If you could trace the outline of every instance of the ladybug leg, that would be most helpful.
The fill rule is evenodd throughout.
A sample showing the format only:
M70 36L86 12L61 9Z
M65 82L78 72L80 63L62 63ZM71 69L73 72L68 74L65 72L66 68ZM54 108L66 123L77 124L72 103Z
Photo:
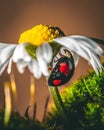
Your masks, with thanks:
M51 67L47 69L50 70L52 71L54 69Z
M59 53L60 57L61 58L65 56L69 58L71 57L71 52L65 48L62 47Z
M60 52L59 53L61 59L64 55Z
M57 62L58 60L59 59L56 57L54 57L58 59L55 59L54 58L54 62Z

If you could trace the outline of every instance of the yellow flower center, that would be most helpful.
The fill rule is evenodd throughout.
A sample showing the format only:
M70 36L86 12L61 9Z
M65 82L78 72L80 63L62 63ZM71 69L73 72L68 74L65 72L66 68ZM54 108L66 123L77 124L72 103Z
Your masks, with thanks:
M28 42L34 45L38 46L46 42L50 42L52 39L60 37L65 36L62 30L58 27L54 26L44 25L40 24L40 25L35 26L32 28L26 31L21 34L19 40L19 44L23 43L24 42Z

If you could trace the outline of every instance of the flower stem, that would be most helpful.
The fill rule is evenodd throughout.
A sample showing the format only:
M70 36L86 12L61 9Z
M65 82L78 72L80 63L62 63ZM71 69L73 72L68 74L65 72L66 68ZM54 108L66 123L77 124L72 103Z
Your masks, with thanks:
M67 129L68 127L68 130L70 130L69 127L70 125L68 121L67 115L65 111L65 108L63 102L59 93L59 91L57 87L50 86L49 89L50 87L51 94L53 98L53 100L55 104L57 110L62 119L62 120L65 125Z

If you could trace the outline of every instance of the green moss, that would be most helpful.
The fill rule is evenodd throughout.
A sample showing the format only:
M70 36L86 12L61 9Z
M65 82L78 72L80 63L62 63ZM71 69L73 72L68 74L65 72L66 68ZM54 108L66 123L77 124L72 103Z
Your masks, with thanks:
M3 130L54 130L51 128L47 127L47 125L36 120L35 121L25 117L20 116L20 114L16 112L12 112L11 115L11 117L9 121L8 125L5 126L4 123L4 110L2 109L0 109L0 129Z
M27 117L29 116L22 117L17 113L12 112L10 120L7 126L4 126L4 111L2 110L0 110L0 129L5 130L10 130L8 129L15 130L13 129L20 130L45 130L104 130L104 71L103 71L97 75L93 72L89 72L89 74L83 77L79 80L78 80L71 85L64 89L64 90L61 94L62 101L63 101L65 115L66 117L65 121L63 117L61 114L61 110L56 110L56 108L53 108L52 110L45 119L45 122L40 122L36 120L32 120ZM67 123L64 122L66 121Z
M56 129L59 130L98 130L103 130L104 128L104 71L103 71L97 75L93 72L89 72L89 73L87 76L83 77L79 80L73 83L71 86L67 87L61 95L65 109L65 110L67 117L67 122L69 122L69 129L67 128L66 127L61 117L58 113L56 109L53 109L51 113L47 118L47 122L48 122L50 126L53 125L55 125Z

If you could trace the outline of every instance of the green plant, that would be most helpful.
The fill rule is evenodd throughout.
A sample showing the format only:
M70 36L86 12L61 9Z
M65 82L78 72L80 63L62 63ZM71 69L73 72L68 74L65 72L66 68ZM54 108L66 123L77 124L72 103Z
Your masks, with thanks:
M23 118L18 112L12 112L11 115L10 119L7 125L4 125L4 110L2 109L0 109L0 129L3 130L54 130L51 128L47 127L47 125L36 120L35 121L30 119L30 118L24 116Z
M75 82L70 86L64 89L64 91L58 96L61 98L63 107L63 110L58 109L58 110L54 107L50 113L48 114L44 120L46 121L44 122L40 122L36 120L33 120L28 117L28 114L23 117L19 115L21 114L14 112L11 113L11 115L10 120L7 126L4 125L4 110L0 109L0 129L5 130L10 130L8 129L15 130L13 129L20 130L25 130L23 129L30 130L34 129L39 130L103 130L104 128L104 70L97 75L93 72L89 72L89 74L83 77ZM60 112L64 110L64 115ZM56 100L56 104L58 105Z
M61 96L63 102L66 118L69 123L69 126L66 126L66 125L63 121L62 117L58 111L60 111L59 109L57 112L57 109L53 108L52 112L49 114L46 120L46 122L50 125L48 126L53 126L53 124L56 128L56 130L103 130L104 128L104 70L97 75L93 72L89 72L89 74L83 77L79 80L75 82L70 86L66 88L65 89Z

